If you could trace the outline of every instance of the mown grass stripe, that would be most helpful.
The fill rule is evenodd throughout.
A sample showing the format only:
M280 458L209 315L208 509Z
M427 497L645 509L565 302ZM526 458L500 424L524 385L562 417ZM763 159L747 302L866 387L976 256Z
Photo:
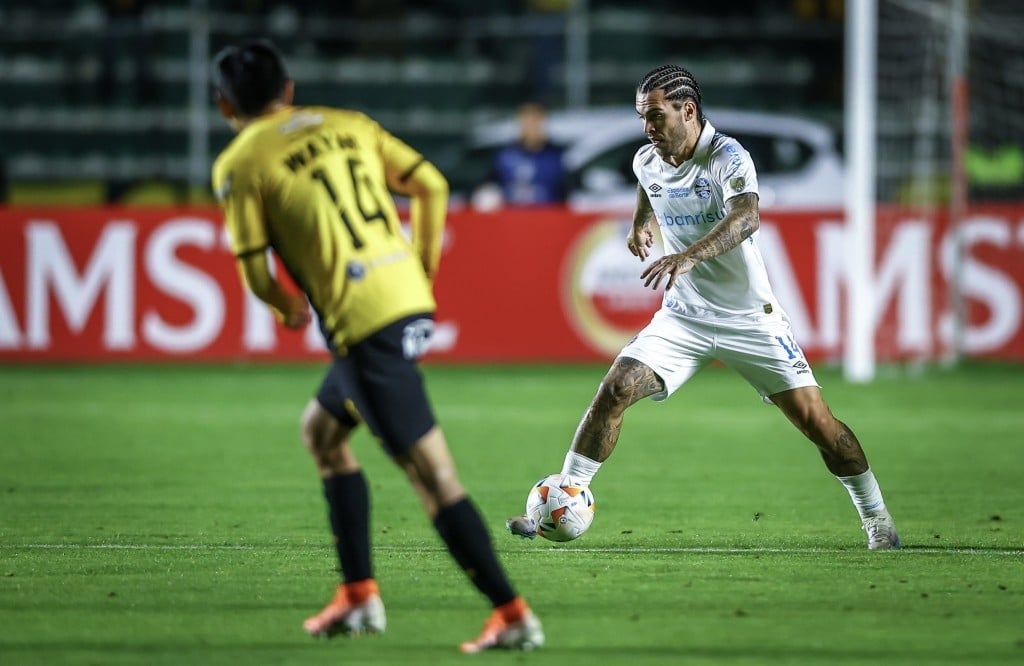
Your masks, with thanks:
M730 547L542 547L535 550L542 553L609 554L833 554L859 553L863 551L853 549L752 547L748 548ZM306 549L311 545L255 544L128 544L106 543L83 544L31 543L27 544L0 544L0 550L142 550L165 551L205 551L293 550ZM900 548L899 553L986 556L1024 556L1024 550L1011 549L911 547ZM445 552L443 547L407 546L377 546L374 550L395 552L424 553Z

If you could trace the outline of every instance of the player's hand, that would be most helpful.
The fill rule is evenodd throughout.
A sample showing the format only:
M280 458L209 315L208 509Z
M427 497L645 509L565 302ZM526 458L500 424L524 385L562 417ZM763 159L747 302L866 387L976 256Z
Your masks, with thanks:
M653 233L649 225L645 225L640 228L633 226L627 239L627 247L633 255L639 257L642 262L650 255L650 248L652 248L654 241Z
M676 278L688 272L698 263L682 253L663 256L652 263L641 275L641 279L645 279L644 286L657 289L662 279L667 277L667 282L665 286L666 291L672 287Z
M281 313L281 321L287 328L296 329L304 328L311 322L312 318L306 298L303 295L290 293L287 296L287 309Z

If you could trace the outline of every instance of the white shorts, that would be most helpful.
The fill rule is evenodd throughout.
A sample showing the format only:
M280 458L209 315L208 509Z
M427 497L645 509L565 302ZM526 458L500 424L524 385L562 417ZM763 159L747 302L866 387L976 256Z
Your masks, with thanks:
M769 396L782 391L808 386L818 386L812 370L794 339L788 318L780 312L749 322L712 322L679 316L661 308L644 328L619 352L619 358L626 357L639 361L653 370L664 382L665 390L650 397L656 401L663 401L710 362L719 360L742 375L758 392L764 401L771 404Z

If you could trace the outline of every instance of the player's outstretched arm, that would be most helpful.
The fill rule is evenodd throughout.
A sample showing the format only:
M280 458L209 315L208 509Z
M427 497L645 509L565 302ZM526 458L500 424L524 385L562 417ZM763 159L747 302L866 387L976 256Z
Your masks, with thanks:
M662 279L667 277L666 290L670 288L677 277L689 271L700 262L723 254L736 247L754 233L759 227L758 196L753 193L744 193L726 200L726 216L702 237L680 253L667 255L658 259L641 274L646 286L657 289Z

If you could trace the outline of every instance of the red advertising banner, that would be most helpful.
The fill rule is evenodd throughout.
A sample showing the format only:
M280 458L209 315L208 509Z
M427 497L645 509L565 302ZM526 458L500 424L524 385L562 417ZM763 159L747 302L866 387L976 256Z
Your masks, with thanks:
M218 211L211 209L0 209L0 362L153 360L323 359L324 347L315 324L303 333L278 327L264 306L244 292L227 246ZM438 332L429 358L439 361L581 361L609 359L647 321L660 302L660 293L644 289L639 278L643 265L624 248L628 217L577 213L559 209L522 209L483 214L467 211L451 213L436 291ZM1024 361L1024 205L975 207L959 229L963 260L946 221L904 210L879 210L874 310L878 359L937 358L961 335L968 355ZM841 212L763 212L759 241L777 294L792 321L797 339L810 358L835 360L841 356L844 331L845 235ZM959 334L954 324L949 286L955 275L969 317Z

